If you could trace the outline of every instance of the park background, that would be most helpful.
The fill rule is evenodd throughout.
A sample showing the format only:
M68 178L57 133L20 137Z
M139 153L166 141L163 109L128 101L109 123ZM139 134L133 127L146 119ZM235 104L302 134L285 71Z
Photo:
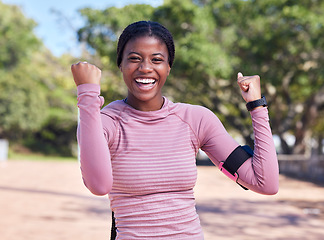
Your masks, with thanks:
M116 43L121 32L129 23L139 20L151 20L160 22L172 32L176 47L176 56L173 68L164 89L164 94L173 101L179 101L206 106L217 114L227 129L238 142L253 146L253 137L250 117L235 81L237 72L241 71L245 75L260 74L263 93L266 97L269 105L270 121L278 153L281 172L305 180L312 181L319 185L323 184L324 88L324 15L324 2L319 0L253 0L235 0L231 1L215 0L120 1L116 3L99 1L95 2L83 1L76 12L68 12L60 1L42 14L51 16L59 27L59 31L51 25L46 25L41 14L33 18L27 14L28 2L36 2L27 0L22 4L15 5L7 1L0 1L0 141L9 143L8 164L12 161L25 160L67 160L76 161L78 153L75 134L77 125L78 115L76 104L76 90L70 71L70 65L78 61L88 61L100 67L103 72L101 91L106 104L116 99L124 98L127 91L116 63ZM54 49L40 32L40 26L55 34L49 38L59 40L60 50Z

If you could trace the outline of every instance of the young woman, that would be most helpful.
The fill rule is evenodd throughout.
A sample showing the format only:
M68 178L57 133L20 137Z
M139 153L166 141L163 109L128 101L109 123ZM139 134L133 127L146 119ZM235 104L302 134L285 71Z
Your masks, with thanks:
M100 95L100 83L101 71L95 66L82 61L71 66L78 93L78 106L80 110L80 122L78 130L78 140L81 153L81 170L85 185L93 194L100 195L109 194L111 208L116 219L117 235L116 239L169 239L193 240L204 239L196 209L193 190L197 176L195 158L199 148L206 152L215 165L233 180L248 189L263 194L275 194L278 190L278 165L265 100L261 97L260 80L259 76L244 76L239 72L237 81L251 114L255 137L254 153L240 146L227 132L218 118L209 110L203 107L181 103L173 103L162 95L162 88L170 72L173 63L175 51L172 36L166 28L155 22L140 21L129 25L120 36L117 49L117 63L129 92L125 99L112 102L102 109L103 99Z

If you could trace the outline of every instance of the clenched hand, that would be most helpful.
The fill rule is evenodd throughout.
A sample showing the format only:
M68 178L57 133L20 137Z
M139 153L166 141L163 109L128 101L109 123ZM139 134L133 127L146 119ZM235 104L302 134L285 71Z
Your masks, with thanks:
M101 74L101 70L97 67L94 65L90 64L86 62L79 62L77 63L72 65L71 68L71 69L75 83L77 86L83 84L89 83L92 84L96 84L100 85Z

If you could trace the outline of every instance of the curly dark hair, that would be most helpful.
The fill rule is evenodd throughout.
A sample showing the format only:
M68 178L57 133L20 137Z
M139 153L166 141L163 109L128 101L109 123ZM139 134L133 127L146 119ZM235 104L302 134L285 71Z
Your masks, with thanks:
M122 61L123 52L127 42L138 37L147 36L152 36L156 37L165 43L167 47L169 56L168 61L169 65L171 68L174 60L175 52L175 48L173 38L171 33L164 26L159 23L150 21L139 21L131 24L126 27L120 36L118 41L117 50L117 66L119 67Z

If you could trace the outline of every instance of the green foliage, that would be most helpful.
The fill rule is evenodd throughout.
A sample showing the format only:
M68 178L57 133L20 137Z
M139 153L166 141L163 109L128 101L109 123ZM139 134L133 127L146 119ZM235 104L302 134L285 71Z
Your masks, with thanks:
M324 5L323 1L283 1L279 0L255 1L234 1L230 4L225 1L213 1L210 5L216 20L221 23L221 30L231 28L237 37L226 50L229 54L238 56L241 61L234 67L246 74L260 74L263 81L263 88L271 105L271 115L273 131L281 137L288 132L295 135L296 141L294 149L285 149L286 153L292 151L299 153L306 152L305 139L308 131L312 131L318 122L323 106L324 83L322 67L324 58L324 18L323 13ZM321 132L313 131L312 136L316 137Z
M40 42L35 36L32 31L36 25L34 21L30 19L25 18L18 7L14 6L5 5L0 0L0 37L0 69L4 68L9 69L14 67L19 64L20 60L25 58L34 50L39 46Z
M238 71L242 71L244 75L260 74L262 83L262 89L269 100L273 131L284 140L283 135L288 132L296 136L295 152L303 152L306 148L298 146L306 136L306 132L322 129L320 118L323 114L324 77L322 68L324 56L324 17L322 13L324 9L324 2L317 0L310 1L274 0L235 0L231 1L221 0L165 0L163 5L154 9L149 6L130 5L121 9L111 8L102 11L86 9L81 11L87 22L79 32L80 40L85 41L102 60L102 67L109 73L104 77L104 81L109 83L104 93L108 93L108 88L120 93L115 95L110 92L105 96L108 101L119 95L125 94L124 87L120 92L121 77L115 65L115 50L117 37L128 24L134 21L145 19L149 19L160 22L168 28L173 34L176 46L176 57L172 72L165 86L165 94L173 100L205 105L217 113L227 128L237 129L245 138L247 142L251 141L250 135L251 131L249 116L236 85L236 75ZM292 150L284 149L285 153ZM140 7L142 11L137 11Z
M79 40L87 43L89 47L95 50L100 56L104 56L108 57L114 61L116 58L115 51L116 53L116 42L124 27L132 22L145 19L149 19L153 11L153 7L149 5L137 5L137 8L135 8L131 5L122 8L118 8L114 7L103 10L98 10L87 8L80 10L80 14L86 19L86 24L78 32Z
M203 105L214 111L229 130L235 130L244 137L247 143L251 144L251 120L236 84L236 75L239 70L245 75L261 75L262 89L268 100L273 132L279 136L283 142L283 151L301 153L306 151L305 140L308 136L322 138L324 130L322 118L324 114L324 72L322 66L324 62L324 2L319 0L303 0L299 1L287 0L165 0L163 5L155 8L149 5L129 5L122 8L108 8L103 10L81 9L80 13L86 22L78 32L80 42L85 43L89 50L88 55L83 57L97 65L103 70L102 85L102 92L107 102L125 97L127 91L116 63L116 48L118 37L127 25L137 20L151 20L160 22L173 33L176 47L176 58L171 73L164 89L165 95L173 100ZM75 60L68 55L58 59L52 56L42 45L32 32L36 23L24 17L18 8L0 3L0 104L0 133L1 137L17 138L24 136L28 146L52 153L59 152L68 155L75 142L76 112L75 101L75 88L71 76L69 66ZM291 150L286 143L284 137L287 132L296 136L295 146Z
M69 156L76 154L75 150L76 146L76 135L77 113L75 87L70 71L70 65L75 62L75 59L69 56L62 56L61 59L57 59L48 54L39 54L37 62L34 63L39 66L38 76L46 94L48 107L44 113L46 112L47 116L38 130L33 132L29 132L24 140L24 144L33 150L42 152L47 154Z
M33 21L25 18L17 7L5 5L0 2L1 11L0 18L0 32L1 36L0 43L0 117L0 136L3 135L7 137L18 137L21 131L36 130L45 118L44 111L47 106L46 101L46 97L41 87L32 77L28 77L29 73L33 73L29 65L32 53L42 45L34 35L32 31L35 25Z
M43 45L39 39L33 34L33 29L36 25L34 21L25 18L18 7L7 5L0 2L0 45L0 138L6 138L11 141L23 143L27 145L35 150L50 153L70 155L75 144L75 132L77 121L77 112L75 96L75 88L70 71L70 64L76 60L69 56L63 56L59 59L55 58Z
M1 86L0 90L2 93L0 99L0 103L1 125L2 131L7 132L12 132L12 134L17 134L17 131L22 130L33 130L37 129L40 124L47 117L43 115L47 106L46 101L46 97L38 85L31 81L25 81L17 83L14 78L18 75L5 76L7 75L2 75L0 82Z

